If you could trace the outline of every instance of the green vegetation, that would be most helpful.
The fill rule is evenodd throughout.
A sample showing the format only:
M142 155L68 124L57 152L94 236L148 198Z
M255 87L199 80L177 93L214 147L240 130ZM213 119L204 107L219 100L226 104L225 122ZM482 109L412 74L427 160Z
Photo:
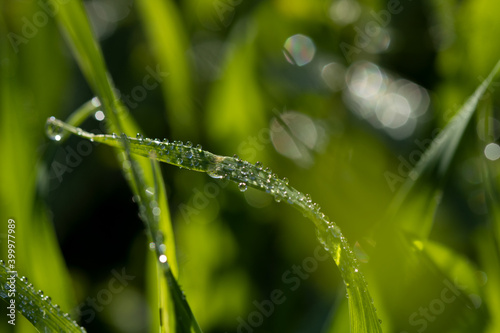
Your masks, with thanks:
M241 1L131 2L55 0L35 3L2 2L0 60L0 215L0 297L4 302L0 331L27 332L31 331L202 332L497 332L500 328L500 226L499 191L500 159L497 78L500 66L495 46L477 40L494 40L500 27L494 13L498 6L487 1L358 1L354 0L245 2Z

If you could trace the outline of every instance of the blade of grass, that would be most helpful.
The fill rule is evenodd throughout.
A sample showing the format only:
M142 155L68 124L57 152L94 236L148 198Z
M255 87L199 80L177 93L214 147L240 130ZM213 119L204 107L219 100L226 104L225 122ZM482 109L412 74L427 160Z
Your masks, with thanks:
M186 30L183 25L178 9L173 1L168 0L157 2L144 0L137 1L138 7L138 11L141 16L142 22L151 45L153 45L152 50L160 66L163 70L168 71L169 75L161 83L165 100L168 106L168 110L167 115L172 132L177 137L181 135L194 139L197 137L196 125L193 105L190 94L192 90L191 75L187 59L185 55L188 48L187 37L184 35Z
M87 80L98 97L108 120L108 127L112 130L128 134L137 133L138 128L121 102L116 98L110 77L107 72L102 53L91 29L81 1L70 1L61 7L57 19L62 29L66 34L68 42ZM172 306L164 305L159 313L163 316L160 321L169 325L167 331L172 331L172 328L188 330L192 327L197 327L197 323L192 316L188 318L182 314L191 312L185 299L178 295L179 289L175 280L177 266L173 233L167 204L165 200L152 205L140 205L140 213L149 231L150 236L157 250L164 248L169 259L168 269L162 269L162 276L159 286L160 290L166 286L169 288L169 298L160 302L173 302L176 311L171 311ZM147 159L141 158L134 158L122 151L116 151L122 165L125 176L135 196L141 203L152 202L144 193L154 188L154 174ZM159 224L163 231L163 239L156 238ZM154 209L158 209L160 213L156 217ZM157 175L158 181L162 183L161 175ZM160 269L165 266L158 263ZM171 309L167 313L166 308Z
M500 202L499 187L498 179L495 179L495 173L494 162L487 159L484 153L481 153L479 159L482 181L486 195L486 201L489 213L487 229L480 232L476 237L476 245L478 249L480 261L488 277L488 283L485 287L486 291L485 295L490 313L491 320L488 327L488 332L496 332L500 330L500 298L493 296L500 294L500 208L497 202ZM493 104L491 99L487 99L484 104L477 118L484 120L484 127L482 130L484 134L485 140L483 141L476 137L479 151L483 152L485 143L495 142L493 127L491 120L495 119L493 112Z
M166 197L164 187L156 183L154 188L148 187L142 176L142 170L136 161L133 160L130 155L130 146L125 133L119 140L122 142L125 149L126 161L129 163L124 168L131 177L129 178L134 188L138 191L135 197L139 207L139 213L141 217L147 224L150 238L155 244L155 250L157 259L159 288L160 310L160 327L162 331L169 332L202 332L199 327L173 274L166 254L165 235L159 228L160 217L162 212L158 205L158 199ZM152 161L153 167L153 174L161 180L161 175L156 161ZM149 156L154 160L154 153Z
M264 169L259 161L254 165L240 159L236 156L232 157L221 156L202 150L200 146L195 147L190 143L175 142L171 143L166 140L162 142L155 140L122 136L118 138L116 134L110 135L102 135L79 131L74 127L54 118L50 118L47 122L49 130L56 132L65 130L86 139L92 140L116 147L126 146L127 152L149 157L183 168L195 171L204 172L214 178L230 180L238 184L240 190L245 191L250 186L273 195L276 201L285 201L297 209L310 219L316 225L317 237L323 246L331 255L340 270L341 275L347 287L352 332L381 332L381 328L364 278L359 268L355 257L347 241L336 224L330 221L321 211L318 205L313 202L309 195L305 195L288 185L288 179L280 179L268 169Z
M402 213L408 202L414 199L411 195L420 191L426 192L424 196L425 200L432 199L440 195L443 184L447 177L449 168L463 137L465 130L469 123L477 107L479 101L497 74L500 69L500 62L498 62L488 76L447 125L434 140L415 167L411 172L389 208L388 214L390 218L385 220L392 226L404 224L403 228L408 232L416 236L421 239L426 239L431 229L433 221L433 215L437 206L437 202L425 202L420 207L420 215L409 218L403 218L398 215ZM437 179L437 181L431 181L429 186L426 182L430 179Z
M134 120L130 116L128 111L116 96L114 87L106 68L101 50L95 39L83 7L81 1L75 0L71 0L60 8L59 14L56 17L62 30L66 33L68 43L75 56L82 71L87 80L98 97L85 105L79 110L84 110L93 106L97 107L101 106L107 118L107 124L110 130L131 135L140 131ZM139 159L138 162L143 170L145 181L153 188L153 175L147 159ZM171 266L175 273L177 270L173 232L169 233L169 247L168 251L171 258ZM81 117L78 112L70 118L75 121L80 120ZM124 157L117 151L120 161L124 162ZM61 139L65 136L61 133Z
M16 310L29 320L39 332L86 332L84 328L79 326L76 322L71 320L68 314L61 311L60 307L52 302L50 297L45 295L40 291L36 292L31 283L28 283L28 279L24 277L20 277L15 274L15 289L15 297L11 298L13 289L9 286L13 284L11 277L14 276L6 268L4 262L0 259L0 298L10 306L14 304ZM11 300L16 300L13 304Z
M6 38L0 40L0 124L0 149L2 160L0 164L0 217L3 222L11 218L15 220L16 269L29 276L32 282L50 294L59 305L70 310L76 306L70 276L66 267L57 239L55 231L44 203L40 196L40 188L36 186L43 177L40 172L42 165L39 143L44 141L43 128L39 120L47 117L47 112L52 112L59 102L49 90L53 90L65 79L61 71L65 70L64 64L59 68L50 68L51 60L58 59L59 55L51 47L58 40L50 34L51 25L45 29L41 29L37 38L30 41L17 55ZM15 5L6 3L0 14L0 35L5 36L16 26L13 21L4 19ZM37 3L26 3L19 7L18 15L32 15L37 9ZM19 332L29 330L32 325L23 319L16 323L15 329ZM7 257L7 238L0 237L0 257ZM0 223L0 234L7 234L7 223ZM33 80L23 78L23 71L27 71L29 75L40 76ZM41 78L51 75L51 80L42 82ZM37 52L36 60L28 55ZM29 103L37 104L35 109L30 108ZM39 67L35 72L30 72L32 67Z

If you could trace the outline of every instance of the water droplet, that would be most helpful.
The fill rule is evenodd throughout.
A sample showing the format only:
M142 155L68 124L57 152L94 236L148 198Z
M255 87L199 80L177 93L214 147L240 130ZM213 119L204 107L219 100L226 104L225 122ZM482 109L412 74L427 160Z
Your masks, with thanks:
M190 159L193 157L193 153L190 151L189 150L186 154L186 156L189 160Z
M156 216L160 216L161 212L161 209L158 207L154 207L152 211L153 215Z
M115 139L117 138L117 134L116 133L112 133L112 138Z
M137 133L136 138L137 140L142 141L143 139L143 135L139 133Z
M196 147L196 148L200 153L202 149L202 145L201 144L197 144Z
M238 187L241 192L243 192L247 190L247 184L243 182L242 182L238 184Z
M100 107L101 105L101 103L98 97L93 97L91 100L91 104L95 107Z
M167 256L163 254L159 256L159 261L162 263L166 263L167 261Z
M46 125L46 132L48 136L51 140L58 141L60 141L63 137L63 128L55 123L56 119L55 117L51 117L47 120Z
M341 232L337 225L331 225L329 227L328 225L328 230L335 238L339 238L341 234Z
M164 240L164 237L163 232L159 231L158 231L156 235L156 244L163 244Z
M193 144L192 143L191 141L187 141L185 144L186 147L191 148Z

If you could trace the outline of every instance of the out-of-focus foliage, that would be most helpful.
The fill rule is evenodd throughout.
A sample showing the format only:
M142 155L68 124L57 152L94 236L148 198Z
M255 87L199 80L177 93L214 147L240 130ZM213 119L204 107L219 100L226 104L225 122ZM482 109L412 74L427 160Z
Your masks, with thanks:
M366 278L384 332L496 332L500 329L498 295L500 290L499 145L498 84L495 78L480 98L474 117L459 135L460 142L446 174L428 176L402 206L397 220L389 221L388 209L421 156L497 63L500 3L489 0L387 0L272 1L208 0L168 1L159 4L129 1L89 0L84 3L120 99L148 137L190 140L217 154L237 155L251 162L262 161L300 190L311 194L329 217L340 226L353 247ZM45 119L52 115L62 119L94 96L89 83L82 76L55 23L65 1L22 2L7 0L0 3L0 257L6 258L7 219L14 218L17 224L17 270L91 331L122 332L157 331L156 284L149 258L148 240L121 172L122 165L109 148L74 137L57 146L44 136ZM250 189L241 193L237 186L169 166L162 166L176 243L180 285L204 332L343 332L350 326L344 287L333 261L316 258L317 242L311 224L286 205L276 205L270 196ZM95 133L108 131L97 113L79 126ZM17 332L30 332L30 325L18 316ZM277 290L283 292L271 309L265 306ZM124 273L130 278L116 285L116 276ZM13 329L2 319L0 331ZM417 216L427 222L420 231Z

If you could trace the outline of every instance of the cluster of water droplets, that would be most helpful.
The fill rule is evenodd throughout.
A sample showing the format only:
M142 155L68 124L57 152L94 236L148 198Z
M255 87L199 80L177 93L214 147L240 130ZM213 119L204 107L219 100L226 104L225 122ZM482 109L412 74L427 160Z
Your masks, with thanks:
M330 221L317 204L313 202L309 195L300 192L290 186L287 178L280 179L270 168L265 168L260 161L254 164L241 160L236 154L232 157L219 156L203 150L200 145L194 147L191 142L174 141L144 138L140 133L134 138L123 135L95 135L80 130L58 121L56 128L51 128L52 133L57 133L57 126L63 126L67 130L77 135L118 147L123 147L123 140L127 140L127 146L131 153L154 158L158 160L184 168L196 171L205 172L213 178L230 180L236 183L240 191L245 191L250 187L265 191L274 197L276 202L286 202L302 212L304 216L309 217L316 225L318 239L323 246L331 255L340 270L344 281L350 294L351 283L356 285L356 292L361 292L361 297L369 297L364 276L360 273L356 257L347 241L336 224ZM163 258L160 253L160 262Z
M318 204L314 203L310 195L302 193L290 186L287 178L280 178L269 168L265 168L261 162L257 162L254 164L241 160L236 154L232 157L218 157L215 164L211 165L209 173L212 177L226 179L236 182L240 191L245 191L250 186L264 191L272 195L276 202L286 202L301 211L303 215L312 219L316 225L318 239L327 252L329 252L341 271L347 286L350 284L347 281L354 279L354 275L359 275L359 269L356 258L348 243L342 234L340 228L325 215Z
M110 135L95 135L70 126L52 117L47 122L48 135L52 137L61 136L63 131L73 132L74 134L117 147L123 147L123 140L127 140L127 147L131 153L156 158L157 160L195 171L205 172L214 178L231 180L236 183L241 191L246 191L250 186L264 191L272 195L276 202L286 202L299 210L306 216L312 219L316 223L318 239L323 246L331 255L344 274L358 272L355 256L336 224L330 221L317 204L313 202L309 195L300 192L290 186L287 178L280 179L270 168L265 168L260 161L253 164L242 160L236 154L232 157L219 156L203 150L201 145L194 146L191 142L174 141L145 138L139 132L135 138L124 135L118 135L114 133ZM144 214L147 209L143 206L140 210L140 214ZM155 210L159 213L159 207L149 207Z
M134 195L133 200L139 207L139 216L146 224L150 229L152 240L149 245L150 250L155 251L157 258L161 264L165 264L167 269L169 269L166 252L165 238L163 232L158 229L161 210L157 201L156 190L150 187L143 189L143 196L138 195Z
M157 138L155 139L144 138L140 133L135 138L129 137L125 137L129 144L131 153L135 153L145 156L154 156L160 161L179 166L179 167L202 172L207 170L207 164L213 162L213 154L203 151L201 145L194 146L190 141L185 142L179 141L174 141L170 142L167 138L161 140ZM113 138L117 137L114 133Z
M53 303L50 297L45 295L41 290L36 291L31 283L29 283L28 278L16 276L16 294L15 299L16 309L38 329L41 331L60 332L76 331L81 332L87 332L84 328L79 326L75 320L72 320L69 314L62 311L58 305ZM8 283L2 283L0 287L0 297L10 303L8 294L11 290ZM6 276L9 274L6 268L3 260L0 260L0 268L1 276Z

